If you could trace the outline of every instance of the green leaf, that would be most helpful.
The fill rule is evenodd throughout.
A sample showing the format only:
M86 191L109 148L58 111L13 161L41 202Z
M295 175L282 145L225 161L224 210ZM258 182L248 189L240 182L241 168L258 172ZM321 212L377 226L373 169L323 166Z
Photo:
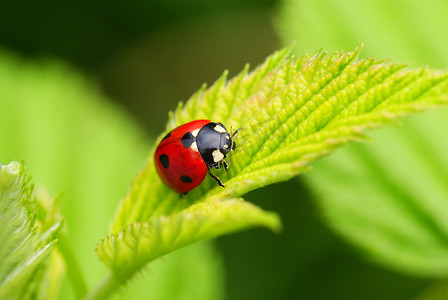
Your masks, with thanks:
M445 109L438 112L406 120L405 127L383 130L374 134L376 142L371 145L353 144L340 152L317 163L315 170L304 177L312 186L330 226L365 252L370 259L377 261L391 268L414 275L446 278L448 274L448 188L447 184L448 170L446 130L448 111ZM445 124L445 128L441 128L440 124Z
M129 224L122 232L112 235L99 242L96 250L99 257L113 272L91 293L87 295L86 299L103 299L110 295L117 286L127 280L147 263L155 259L180 248L202 240L213 238L224 234L256 226L265 226L275 231L280 231L280 220L276 214L264 212L259 208L241 199L227 199L223 201L213 201L197 203L182 211L168 216L153 217L147 222Z
M25 175L23 164L13 162L7 165L0 164L0 226L1 230L0 235L0 299L29 299L33 294L37 283L36 274L43 265L43 261L50 253L56 242L56 235L63 225L60 221L55 223L45 231L38 227L36 223L37 211L40 205L33 197L33 186L30 182L30 177Z
M174 225L190 213L191 207L197 208L197 214L209 213L211 222L220 215L222 207L217 207L212 211L202 212L201 203L220 203L271 183L282 181L308 170L310 162L349 142L362 139L365 130L391 123L396 118L448 102L448 73L429 69L407 69L405 65L380 61L373 58L358 60L359 48L352 52L328 55L324 52L304 55L296 60L288 57L289 49L287 48L273 54L265 63L250 73L246 68L232 80L227 81L226 73L209 89L202 88L184 105L180 104L169 120L167 132L178 125L195 119L206 118L223 122L227 127L243 128L236 141L238 149L230 155L231 165L228 173L219 173L226 186L224 190L208 178L184 198L169 190L156 175L151 151L146 163L134 182L127 196L123 199L111 228L112 235L98 245L97 251L101 259L113 270L118 280L124 280L148 261L179 247L198 241L198 236L188 231L182 231L181 242L173 238L168 239L161 250L153 249L142 259L136 246L141 245L146 236L133 234L134 243L125 238L127 232L153 230L155 225L165 227L157 230L171 235L181 230ZM207 221L195 229L201 233L201 239L217 236L215 231L208 232ZM236 229L230 223L219 234ZM248 218L244 227L259 224ZM163 218L173 218L176 222L160 222ZM135 221L140 224L125 227Z
M275 68L282 64L290 49L286 48L274 54L255 72L248 74L248 66L230 82L226 82L227 73L226 71L215 84L207 90L204 86L192 96L185 106L181 102L174 113L170 113L171 117L168 125L167 132L179 125L195 119L206 118L225 121L224 116L228 114L228 109L238 112L241 105L250 95L254 93L261 81ZM211 187L210 181L203 185L204 189L197 189L189 194L186 200L179 200L179 195L171 192L160 180L155 170L152 158L152 151L145 165L135 179L128 194L123 200L117 212L111 227L111 233L116 233L132 222L148 220L151 216L164 215L180 211L192 204L192 200ZM225 123L236 128L241 127L237 124ZM159 140L163 137L166 132L160 135ZM218 110L217 105L223 106ZM207 110L211 115L206 115ZM219 113L223 114L223 116L217 115ZM222 99L226 101L217 101Z
M126 278L139 269L145 263L185 246L202 240L212 238L227 233L258 225L266 226L276 231L280 230L278 216L272 213L267 213L255 206L240 199L228 199L224 201L213 201L197 203L182 211L168 216L161 216L152 218L147 222L130 224L122 231L116 235L109 236L98 244L97 251L100 258L117 274L121 277Z

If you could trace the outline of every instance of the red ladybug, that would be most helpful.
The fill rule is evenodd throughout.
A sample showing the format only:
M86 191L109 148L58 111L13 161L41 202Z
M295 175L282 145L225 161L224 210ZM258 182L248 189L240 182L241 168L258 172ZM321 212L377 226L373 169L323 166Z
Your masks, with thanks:
M224 185L218 177L209 171L213 167L219 170L223 165L227 172L228 166L224 159L228 152L235 150L235 143L233 140L238 130L233 134L229 134L225 126L221 123L208 120L196 120L177 127L166 135L159 144L155 152L154 160L157 172L164 183L173 190L179 193L184 194L198 186L206 177L207 171L213 179L217 181L220 186L224 187Z

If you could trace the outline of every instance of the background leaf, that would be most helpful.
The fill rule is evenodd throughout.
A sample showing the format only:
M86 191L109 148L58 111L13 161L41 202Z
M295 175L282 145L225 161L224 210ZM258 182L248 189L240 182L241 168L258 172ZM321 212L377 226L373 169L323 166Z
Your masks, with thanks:
M443 67L448 64L448 60L444 50L448 48L448 42L444 37L447 20L444 16L448 10L448 2L441 0L430 0L424 3L417 1L402 1L398 0L390 1L385 0L362 2L351 0L336 1L326 0L309 1L295 0L283 1L276 19L277 30L284 43L288 44L293 40L297 41L296 53L300 54L311 49L317 49L323 46L330 51L336 51L342 49L351 49L362 43L366 45L362 55L388 58L392 57L401 61L415 62L417 66L429 65L433 67Z
M389 130L374 134L375 143L371 145L353 145L337 154L317 163L314 171L306 175L305 179L323 210L329 225L349 241L358 246L369 259L393 269L416 276L446 277L446 219L444 214L446 210L445 159L443 153L447 146L442 132L446 126L446 110L406 121L400 129ZM284 2L278 21L280 32L286 43L295 38L301 47L316 46L323 40L330 47L347 47L362 42L366 43L365 53L381 53L415 62L419 65L429 64L434 67L447 67L448 59L441 52L447 45L444 38L447 21L443 16L448 8L445 1L432 0L422 5L418 2L386 1L368 2L344 1L337 3L324 0L315 2L295 1Z
M88 287L93 286L107 271L106 267L99 261L94 251L96 242L107 234L107 229L117 203L125 193L129 183L146 155L149 148L147 139L138 127L135 121L118 106L111 103L99 91L95 83L64 64L53 60L25 60L1 50L0 55L0 130L1 137L0 161L4 162L23 157L27 159L27 169L32 171L35 180L39 183L38 192L45 186L47 194L56 195L64 190L60 203L68 239ZM190 257L204 257L196 274L196 285L177 285L178 297L184 293L198 295L199 299L209 299L222 294L222 286L217 283L221 277L220 268L221 262L209 243L183 250L173 258L168 257L154 268L158 274L157 279L148 279L153 277L151 272L141 274L132 284L134 288L141 286L148 298L154 291L161 300L173 294L173 283L168 279L174 276L167 270L191 268ZM60 299L76 299L70 283L65 278L60 286L53 280L55 290L61 289ZM125 289L116 299L138 299L144 292L133 294ZM52 257L50 267L60 273L60 260ZM176 276L178 282L188 282L189 274L178 272ZM66 278L63 274L50 274L44 275ZM38 198L43 200L48 196ZM208 289L201 288L209 285Z
M36 224L37 211L39 207L39 203L33 199L33 186L30 182L30 177L24 174L23 163L12 162L8 165L0 164L0 227L2 228L0 236L0 299L31 299L33 295L38 293L37 287L39 283L39 268L44 268L44 261L53 249L56 242L56 236L62 225L61 221L54 223L46 232Z
M316 163L317 172L306 177L311 185L315 187L315 192L321 203L325 216L333 227L349 240L359 246L374 260L401 271L408 272L417 276L446 277L448 273L448 229L446 215L448 214L446 178L447 162L444 152L447 146L443 126L447 110L432 112L428 118L415 117L405 122L406 130L399 128L377 132L372 137L380 142L367 145L361 144L352 145L346 150L337 154L323 162ZM438 127L440 131L430 130ZM387 147L383 144L387 141Z
M150 298L155 300L174 299L188 299L191 297L197 299L224 299L224 273L223 264L214 247L208 242L200 242L188 247L182 248L159 260L152 262L149 267L145 269L134 277L131 281L127 282L125 288L120 290L117 294L113 295L110 299L133 299Z

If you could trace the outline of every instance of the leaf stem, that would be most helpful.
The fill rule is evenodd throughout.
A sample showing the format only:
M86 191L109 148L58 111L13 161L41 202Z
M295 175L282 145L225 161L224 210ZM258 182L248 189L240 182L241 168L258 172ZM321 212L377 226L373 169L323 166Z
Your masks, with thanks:
M75 294L78 299L82 298L87 292L87 288L84 277L79 267L79 265L66 235L64 232L60 232L58 237L58 241L57 245L64 259L66 265L67 271L67 275Z
M103 300L109 298L111 294L115 292L116 289L120 287L121 283L121 282L111 271L102 281L98 283L96 287L89 292L83 299L84 300Z

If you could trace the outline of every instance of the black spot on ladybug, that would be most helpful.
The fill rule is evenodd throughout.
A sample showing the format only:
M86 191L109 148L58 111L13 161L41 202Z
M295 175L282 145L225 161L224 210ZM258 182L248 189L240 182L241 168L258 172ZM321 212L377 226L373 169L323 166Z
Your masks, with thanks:
M189 148L192 144L194 141L194 137L191 132L188 132L184 134L184 135L181 139L181 141L183 145L185 148Z
M171 135L171 131L165 135L162 140L162 141L170 137Z
M168 169L169 165L169 157L165 154L163 154L159 156L159 160L162 165L165 169Z
M180 178L181 181L185 183L191 183L193 181L191 177L184 175L183 174Z

